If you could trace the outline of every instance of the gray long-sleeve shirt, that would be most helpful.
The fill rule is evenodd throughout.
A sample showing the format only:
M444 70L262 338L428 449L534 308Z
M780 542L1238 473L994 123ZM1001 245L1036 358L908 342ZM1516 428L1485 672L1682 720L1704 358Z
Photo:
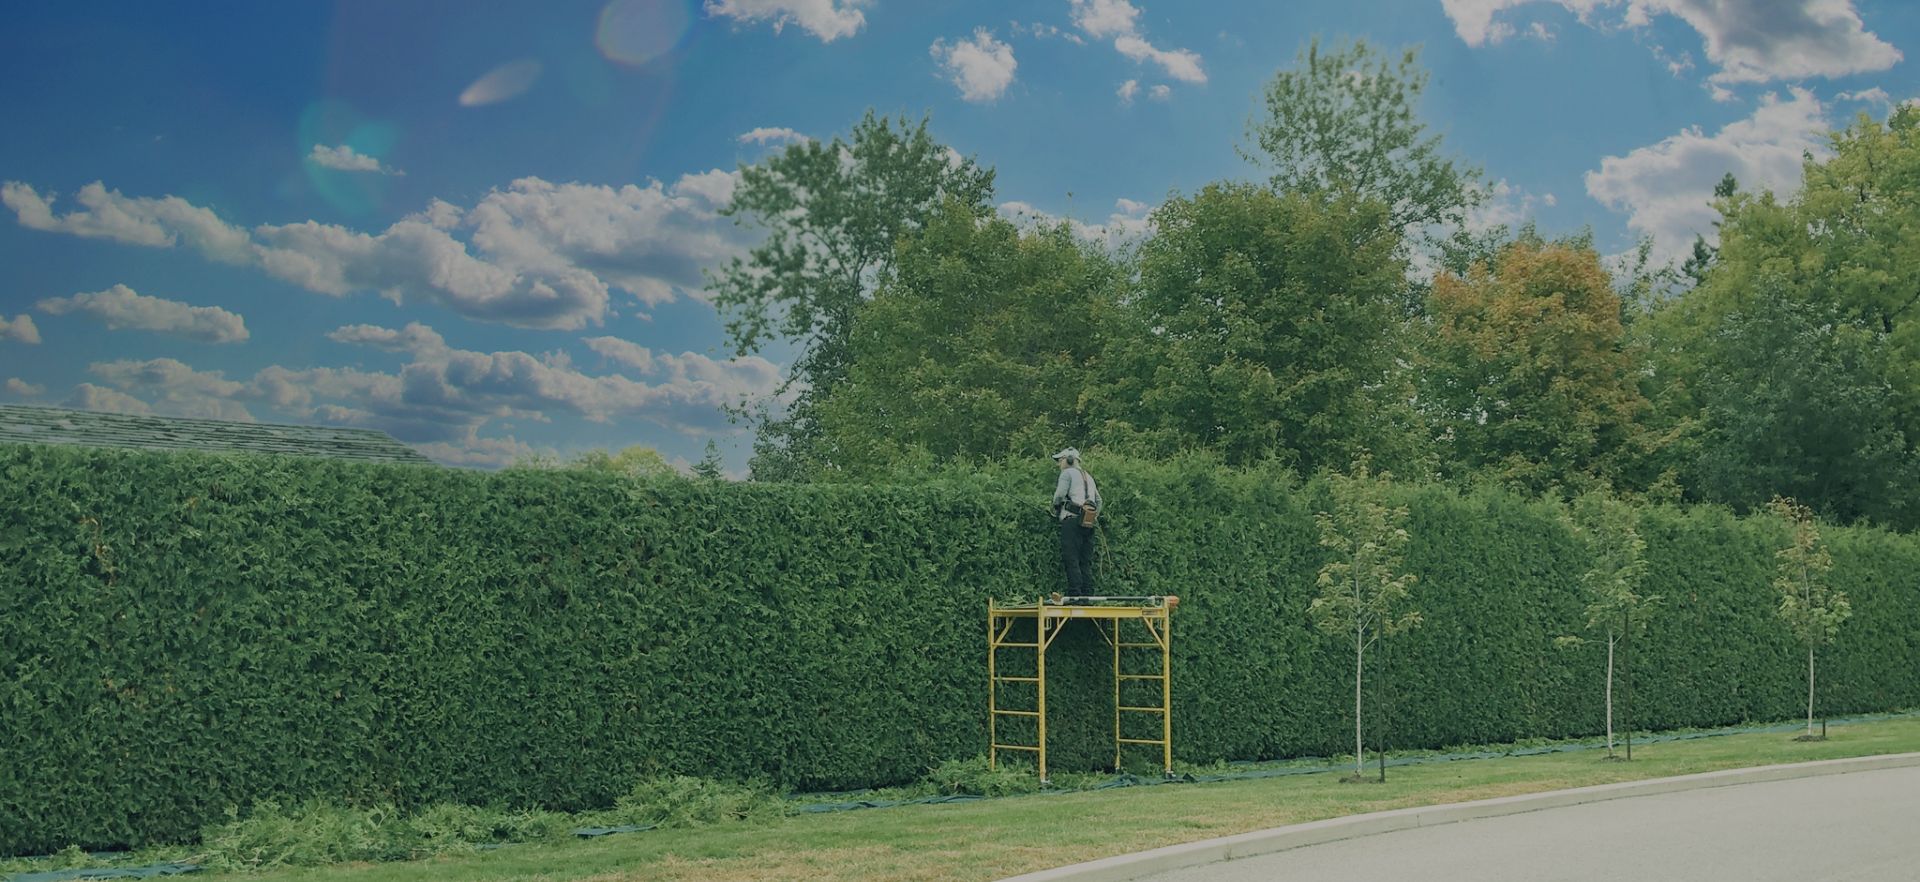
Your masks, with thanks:
M1077 507L1084 507L1090 499L1096 509L1100 507L1100 497L1096 483L1088 473L1076 466L1066 468L1061 470L1053 497L1054 509L1062 520L1078 517L1065 506L1070 502Z

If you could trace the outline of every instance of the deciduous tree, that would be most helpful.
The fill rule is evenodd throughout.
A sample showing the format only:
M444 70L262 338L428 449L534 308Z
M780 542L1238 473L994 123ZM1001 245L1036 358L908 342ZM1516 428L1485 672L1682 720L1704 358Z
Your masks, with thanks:
M1366 653L1376 642L1419 626L1422 614L1412 606L1411 591L1418 577L1405 571L1405 549L1411 537L1405 527L1408 509L1389 505L1384 473L1376 480L1364 459L1353 464L1349 475L1331 477L1332 510L1316 513L1320 546L1328 551L1328 560L1317 573L1318 595L1309 605L1310 614L1321 631L1352 642L1355 676L1354 702L1356 781L1364 774L1364 753L1362 703Z
M1833 561L1821 538L1812 510L1789 499L1776 498L1768 504L1769 513L1785 522L1790 539L1776 552L1777 568L1774 584L1780 596L1778 616L1807 651L1808 716L1805 738L1812 739L1815 701L1815 657L1817 648L1832 643L1841 625L1852 613L1847 593L1833 589L1829 581Z
M1581 576L1588 631L1603 635L1606 643L1605 712L1608 757L1614 757L1614 679L1616 648L1621 642L1642 633L1662 598L1638 593L1646 574L1645 543L1637 531L1635 513L1629 506L1589 492L1573 500L1565 522L1580 541L1590 563ZM1555 641L1562 646L1578 646L1586 641L1578 636L1564 636Z
M848 345L854 322L877 284L892 268L896 244L903 235L919 229L940 205L953 200L981 218L992 212L993 173L934 140L925 121L894 120L868 112L847 137L793 144L763 162L741 166L739 182L725 213L764 232L765 238L745 255L708 274L714 302L726 318L726 330L735 352L745 355L775 340L789 341L799 351L780 394L748 411L758 429L753 469L756 479L802 478L819 465L816 405L844 379L850 359Z

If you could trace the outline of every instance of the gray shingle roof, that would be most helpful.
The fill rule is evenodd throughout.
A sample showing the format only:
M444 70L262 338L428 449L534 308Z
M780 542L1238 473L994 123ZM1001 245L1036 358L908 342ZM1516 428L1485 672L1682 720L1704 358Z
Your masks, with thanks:
M432 464L424 455L379 430L252 423L70 410L40 406L0 404L0 443L29 443L215 452L246 452L325 457L372 462Z

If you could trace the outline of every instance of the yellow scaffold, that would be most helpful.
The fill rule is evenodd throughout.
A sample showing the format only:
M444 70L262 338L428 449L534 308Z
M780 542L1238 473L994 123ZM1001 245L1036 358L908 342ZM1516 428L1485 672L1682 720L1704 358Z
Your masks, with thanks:
M1069 604L1056 597L1053 602L1043 598L1030 605L1002 606L990 599L988 626L989 721L990 765L997 769L1000 750L1035 753L1040 780L1048 781L1046 651L1068 623L1081 618L1092 622L1112 650L1114 714L1115 769L1119 769L1126 745L1158 745L1164 773L1171 776L1171 613L1180 599L1176 596L1074 598ZM1129 738L1122 722L1127 715L1158 715L1157 738ZM1157 685L1158 703L1122 704L1122 683L1132 681ZM1033 744L1003 743L1002 719L1032 719ZM1024 684L1035 698L1031 707L1008 708L1002 705L1001 688L1013 684ZM1020 675L1002 675L1001 650L1032 650L1032 666L1017 665ZM1123 650L1134 650L1126 658L1141 656L1140 650L1156 650L1159 673L1144 673L1138 660L1123 667ZM1016 625L1025 620L1034 624L1016 634ZM1127 622L1140 622L1140 628L1125 628Z

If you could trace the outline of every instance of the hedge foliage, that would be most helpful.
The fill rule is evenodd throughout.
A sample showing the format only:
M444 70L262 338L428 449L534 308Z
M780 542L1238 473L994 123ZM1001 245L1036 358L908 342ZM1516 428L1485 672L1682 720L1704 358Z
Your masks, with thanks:
M902 782L985 748L984 614L988 598L1025 599L1059 587L1056 538L1044 512L1052 470L890 487L642 481L582 472L473 472L297 459L0 446L0 854L188 839L232 805L317 798L408 807L451 801L573 810L610 805L643 777L678 774L831 790ZM1175 756L1191 762L1336 753L1350 727L1350 659L1306 617L1320 555L1311 515L1327 498L1324 484L1178 462L1095 465L1108 503L1103 590L1182 595L1175 622ZM1426 623L1369 663L1370 709L1384 709L1393 745L1412 748L1594 733L1601 727L1602 649L1555 650L1552 639L1581 627L1580 556L1551 503L1409 485L1395 491L1413 512L1408 560ZM1707 509L1642 511L1653 572L1644 590L1668 600L1632 654L1636 727L1700 726L1795 716L1804 687L1803 656L1772 614L1773 525ZM1870 530L1830 529L1835 585L1851 594L1855 613L1821 663L1821 705L1833 713L1920 706L1920 539ZM1049 654L1052 764L1062 770L1111 762L1108 655L1091 629L1074 625Z

